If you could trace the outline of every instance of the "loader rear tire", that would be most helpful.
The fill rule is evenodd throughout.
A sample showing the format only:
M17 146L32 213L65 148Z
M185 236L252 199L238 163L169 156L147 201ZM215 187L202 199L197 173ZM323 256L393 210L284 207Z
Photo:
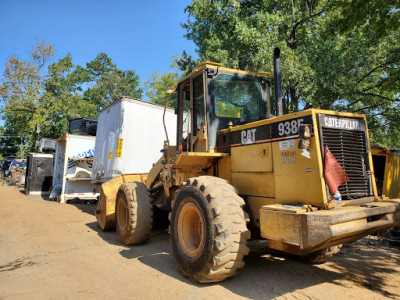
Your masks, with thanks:
M100 193L99 199L97 204L96 215L97 220L100 227L103 231L114 230L115 230L115 213L111 215L107 215L107 202L106 197L103 192L103 189Z
M313 252L301 257L301 260L304 262L314 264L321 264L325 262L340 251L342 244L333 246Z
M225 180L210 176L202 176L188 179L186 184L181 185L172 204L172 211L170 215L170 230L172 253L178 268L184 275L193 281L203 283L218 282L235 275L237 269L244 266L243 257L248 254L247 241L250 237L250 232L247 228L248 216L243 210L244 200L237 195L237 190Z
M140 182L129 182L121 185L118 191L115 206L115 223L119 241L126 245L137 245L146 242L152 227L153 212L152 211L153 207L150 195L145 185Z

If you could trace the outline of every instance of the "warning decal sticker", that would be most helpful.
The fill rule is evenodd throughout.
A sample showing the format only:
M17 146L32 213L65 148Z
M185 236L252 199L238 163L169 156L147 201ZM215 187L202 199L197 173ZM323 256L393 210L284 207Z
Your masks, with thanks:
M118 141L115 157L117 158L121 158L122 156L123 142L123 138L119 138Z

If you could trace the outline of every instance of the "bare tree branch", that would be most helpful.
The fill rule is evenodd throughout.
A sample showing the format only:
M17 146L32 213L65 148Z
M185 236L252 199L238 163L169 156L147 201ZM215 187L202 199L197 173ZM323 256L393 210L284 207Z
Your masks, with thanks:
M365 106L361 108L353 110L352 111L353 113L365 110L366 109L374 108L376 106L372 105L368 105L370 106Z
M285 40L290 48L292 49L296 49L297 45L295 44L297 43L296 36L296 30L298 26L306 22L312 18L320 15L325 12L330 2L330 0L328 0L325 4L321 10L315 13L311 13L306 17L304 17L293 23L292 24L291 31L288 39L285 39Z
M357 81L357 84L361 82L369 76L374 72L379 69L383 67L385 67L391 64L392 64L394 63L390 61L379 65L372 69L368 72L362 77Z
M400 102L400 98L396 98L392 99L381 95L368 92L369 93L361 92L353 92L355 93L351 93L354 94L364 96L369 96L376 97L380 99L387 100L393 102Z
M33 109L15 108L11 108L10 111L13 112L35 112L35 110Z

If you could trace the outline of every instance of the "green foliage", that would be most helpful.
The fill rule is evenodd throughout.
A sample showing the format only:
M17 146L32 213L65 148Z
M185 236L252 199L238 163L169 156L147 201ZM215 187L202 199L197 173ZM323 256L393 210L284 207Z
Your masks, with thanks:
M162 105L164 105L167 98L167 91L175 86L179 80L192 72L194 67L200 62L194 60L192 56L183 51L182 55L177 55L173 56L173 61L170 66L179 72L173 71L163 74L156 72L151 73L146 81L144 81L144 87L146 91L145 93L151 102ZM174 108L177 106L177 91L169 95L168 102L167 106Z
M194 67L200 63L199 61L194 60L192 56L186 53L186 51L183 51L182 55L175 55L173 58L173 62L170 67L173 67L181 71L181 77L183 77L189 74L193 71Z
M179 79L178 73L174 72L169 72L165 74L161 74L156 72L150 74L149 78L144 82L144 84L146 91L146 95L150 101L157 104L164 105L167 98L167 91L177 84L176 83ZM175 108L177 105L177 93L175 92L169 96L167 106Z
M83 92L83 98L95 105L100 110L109 105L123 96L124 96L136 99L140 99L143 92L139 85L139 78L134 71L130 70L124 71L117 69L117 67L105 53L100 53L94 60L86 64L86 68L78 67L71 76L78 80L78 82L87 84L90 86Z
M378 0L368 1L351 0L345 1L322 0L318 1L291 1L221 0L217 1L205 0L194 0L186 9L188 20L183 26L187 31L186 37L196 43L201 60L210 60L223 63L224 66L252 71L272 71L272 54L275 47L281 48L282 80L285 113L313 107L326 109L362 113L367 115L373 143L378 143L382 145L400 146L399 134L400 130L399 114L400 104L399 94L400 86L400 73L398 67L400 60L400 44L399 7L398 2Z
M56 62L48 63L55 51L52 45L38 40L32 51L30 61L22 61L15 56L11 56L7 61L4 75L0 83L0 99L3 105L2 117L5 122L6 132L18 135L29 134L30 138L29 147L31 151L35 149L41 137L57 138L66 132L68 120L73 118L86 117L96 118L100 110L123 96L141 98L142 91L139 87L139 79L133 70L124 71L119 69L105 53L101 53L84 67L74 65L70 54ZM26 149L21 148L19 155L25 155Z
M16 149L18 149L16 153L16 157L22 159L26 159L28 155L29 151L30 150L28 145L24 144L21 142L17 144L15 144Z
M26 133L30 132L35 134L37 143L41 128L47 125L46 119L46 115L52 111L52 106L48 112L43 106L46 101L47 96L43 88L43 84L44 78L42 74L43 68L54 52L54 48L50 45L46 45L43 41L38 40L31 53L31 61L21 61L15 56L11 56L8 60L6 64L2 82L0 86L0 97L4 104L6 127L11 126L14 132L18 134Z
M74 74L74 66L72 62L72 56L70 54L56 62L51 64L48 69L48 74L44 82L44 86L47 94L46 109L50 109L52 106L52 113L48 116L51 121L43 130L43 136L53 138L59 137L66 132L68 120L85 116L88 117L97 118L98 110L95 104L82 97L80 82Z
M28 143L29 139L30 138L26 135L16 135L11 132L7 131L5 131L0 138L0 150L3 156L6 157L12 157L25 158L27 152L26 152L29 147Z
M4 127L2 126L0 126L0 135L3 135L5 130L4 131ZM3 155L1 154L4 154L0 152L0 162L4 159ZM0 146L1 151L3 151L3 147L2 147L3 145ZM0 139L0 143L2 141L1 137Z
M390 36L390 31L397 30L400 26L400 3L396 0L376 0L372 1L358 0L343 0L336 3L336 8L340 13L339 17L332 20L329 29L330 33L337 31L337 32L342 33L348 32L358 27L363 26L363 35L364 34L373 36L378 39L383 38L389 34ZM369 24L368 26L364 26L363 25Z

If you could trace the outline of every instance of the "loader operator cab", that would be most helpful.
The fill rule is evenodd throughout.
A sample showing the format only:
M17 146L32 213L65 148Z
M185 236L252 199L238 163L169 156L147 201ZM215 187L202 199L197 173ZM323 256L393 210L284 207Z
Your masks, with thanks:
M215 151L217 132L222 129L228 128L230 123L234 126L267 118L271 112L269 88L270 84L263 73L252 73L225 68L219 64L207 62L196 67L193 73L180 80L177 85L178 101L178 106L176 110L178 115L178 126L177 139L179 152L211 152Z

